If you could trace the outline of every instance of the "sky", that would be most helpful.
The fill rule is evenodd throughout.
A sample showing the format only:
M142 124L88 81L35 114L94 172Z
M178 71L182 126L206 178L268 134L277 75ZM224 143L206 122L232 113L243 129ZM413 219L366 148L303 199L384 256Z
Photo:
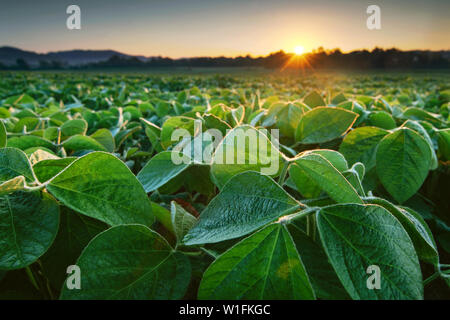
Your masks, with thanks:
M8 45L41 53L75 49L112 49L128 54L150 56L160 55L175 58L201 56L234 56L250 54L254 56L264 55L280 50L293 53L295 47L302 46L308 52L321 46L327 49L340 48L345 52L357 49L378 47L389 48L394 47L405 50L419 49L450 50L450 0L299 0L99 0L40 0L0 0L0 46ZM66 26L66 8L71 4L77 4L81 10L81 30L69 30ZM371 4L379 5L381 12L381 30L369 30L366 25L367 16L366 9Z

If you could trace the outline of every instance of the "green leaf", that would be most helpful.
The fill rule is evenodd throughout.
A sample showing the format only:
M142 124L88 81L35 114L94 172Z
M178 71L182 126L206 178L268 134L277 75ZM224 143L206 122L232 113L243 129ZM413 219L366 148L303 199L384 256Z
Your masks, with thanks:
M405 201L418 191L427 176L431 162L431 154L428 143L419 134L412 130L407 128L402 128L383 138L379 144L376 155L376 170L382 184L395 200L401 203Z
M25 178L24 176L18 176L16 177L11 179L4 182L0 183L0 196L18 191L25 189L26 185Z
M7 141L7 137L6 130L5 126L1 120L0 123L0 148L2 148L6 147Z
M354 188L355 188L359 195L365 196L365 192L362 183L364 176L365 172L365 168L363 164L359 162L357 162L348 170L344 172L343 173L344 177L349 181Z
M376 151L378 144L389 132L383 129L375 127L370 127L368 126L354 129L346 135L339 148L339 150L345 157L351 166L357 162L362 162L368 171L376 165Z
M248 125L245 125L233 128L217 147L212 160L211 173L213 180L219 188L222 188L229 179L237 174L247 171L258 171L264 174L274 177L280 173L284 160L281 154L264 133Z
M320 186L315 182L310 177L301 167L294 165L289 167L289 172L291 179L295 184L297 190L306 198L315 198L319 197L322 190ZM318 154L322 156L332 164L338 171L342 172L348 169L347 161L345 159L339 152L333 150L321 149L317 149L315 150L307 151L302 154L302 156L309 154Z
M38 149L31 153L29 157L29 160L32 166L33 165L40 161L51 159L58 159L60 158L53 153L39 148ZM28 149L24 152L30 152L30 149Z
M96 299L108 300L181 299L184 295L190 281L191 269L189 261L184 255L174 252L165 239L150 229L142 225L123 225L113 227L101 233L94 238L83 251L76 264L82 271L80 290L70 290L63 286L61 296L62 300L75 299L85 300Z
M303 144L308 144L323 143L338 138L348 131L352 126L358 115L354 112L339 108L325 107L318 107L303 114L296 131L295 137L297 141Z
M400 222L407 232L411 239L418 255L420 259L434 264L438 264L438 253L433 236L426 223L421 216L410 209L398 207L384 199L373 197L369 197L364 199L366 203L375 204L381 206L390 212Z
M288 224L288 230L291 235L304 265L317 298L324 299L341 300L350 298L341 283L329 261L324 250L320 244L315 242L312 238L306 235L295 223Z
M369 122L371 126L377 127L388 130L396 128L396 123L392 116L386 112L384 111L378 111L370 113L369 118Z
M449 161L450 159L450 128L447 129L439 130L438 131L439 136L438 139L439 152L444 161Z
M178 175L189 167L191 163L191 159L182 153L177 153L170 151L166 151L157 154L146 164L138 174L137 178L144 187L146 192L150 192L155 190L162 186ZM174 158L178 163L175 163Z
M108 152L114 152L115 148L115 141L113 136L111 132L107 129L103 128L98 130L90 136L92 138L102 145Z
M308 180L311 180L329 195L333 199L337 202L363 203L355 189L333 165L329 161L319 154L309 153L297 159L291 166L289 170L290 176L299 189L300 191L304 185L308 183Z
M321 106L326 106L326 103L320 94L316 91L313 91L303 98L303 102L308 106L311 108L313 108Z
M33 171L32 171L30 163L25 153L18 149L14 148L2 148L0 151L0 182L3 182L9 180L18 176L23 176L29 181L33 181L34 179Z
M154 219L151 210L150 202L142 186L125 164L113 155L100 152L93 152L76 160L49 182L47 189L59 200L72 209L91 217L98 219L112 225L135 223L140 223L146 225L151 225Z
M314 293L302 262L296 249L291 237L284 226L280 224L273 224L254 234L238 243L215 260L205 272L199 288L198 299L248 299L253 300L262 299L266 300L277 299L315 299Z
M36 261L39 257L45 253L52 243L58 231L59 219L59 208L56 202L47 194L43 193L20 192L16 192L11 194L0 196L0 269L19 269L27 266Z
M64 123L61 127L61 133L63 137L70 137L76 135L83 135L86 133L88 124L87 123L84 119L73 119L75 120L70 120Z
M197 224L188 232L184 239L184 244L191 245L218 242L243 236L275 220L288 212L299 208L299 203L287 193L269 177L255 172L246 172L235 176L226 184L221 192L213 199L202 213Z
M175 233L172 222L171 212L162 206L154 202L151 202L152 210L153 213L156 219L168 230L174 234L176 234Z
M298 126L300 120L303 113L310 109L305 105L300 103L285 103L276 109L276 126L280 131L283 136L291 137L294 138L296 129ZM271 109L277 106L278 104L271 106Z
M65 157L67 158L56 159L52 159L42 160L34 164L33 170L39 182L44 183L46 182L58 174L64 169L69 166L69 165L78 158L72 157Z
M8 139L7 143L7 147L16 148L24 151L25 150L34 147L44 147L53 150L54 148L53 144L49 141L40 137L31 135L27 135L29 136L13 137Z
M438 161L436 153L434 149L433 141L432 140L428 133L425 129L419 122L411 120L407 120L402 126L403 127L409 128L415 131L421 135L424 138L428 145L430 150L431 156L430 170L435 170L438 166Z
M94 151L107 151L107 149L100 143L96 140L88 136L79 135L75 135L63 142L63 146L66 150L71 151L91 150Z
M82 251L93 237L107 228L107 225L99 221L78 213L64 206L61 207L60 224L58 233L52 245L46 253L42 256L40 260L42 264L43 273L55 288L61 288L64 281L67 276L66 270L69 265L74 265Z
M197 221L197 219L179 205L175 201L171 201L171 221L173 228L174 232L178 242L182 242L184 237Z
M172 140L172 135L175 130L185 130L185 134L189 135L191 138L195 136L194 131L194 119L192 118L181 116L176 116L170 118L164 122L161 131L161 144L165 150L166 149L173 144L177 142ZM182 137L177 137L180 138Z
M322 208L317 214L317 223L323 246L342 284L353 299L423 299L423 285L419 262L411 240L399 221L385 209L376 205L343 204ZM369 289L367 284L372 273L367 271L369 266L378 266L380 270L380 289Z

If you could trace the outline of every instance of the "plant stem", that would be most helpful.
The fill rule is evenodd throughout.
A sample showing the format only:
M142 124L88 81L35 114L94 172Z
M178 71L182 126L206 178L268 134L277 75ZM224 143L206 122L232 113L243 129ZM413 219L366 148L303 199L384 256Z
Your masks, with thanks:
M290 163L287 160L284 164L278 180L278 184L282 187L286 178L287 174L287 170L289 166Z
M435 272L435 273L423 281L423 285L425 286L440 276L440 272Z
M40 290L36 280L34 276L32 271L28 265L25 269L28 276L30 280L30 281L33 285L38 291Z
M201 251L190 252L182 251L183 254L190 256L199 256L204 253Z
M286 215L281 217L278 221L278 222L288 224L297 219L300 219L306 216L307 217L311 214L315 212L321 208L319 207L307 207L305 209L295 213ZM301 206L297 206L295 208L297 209Z

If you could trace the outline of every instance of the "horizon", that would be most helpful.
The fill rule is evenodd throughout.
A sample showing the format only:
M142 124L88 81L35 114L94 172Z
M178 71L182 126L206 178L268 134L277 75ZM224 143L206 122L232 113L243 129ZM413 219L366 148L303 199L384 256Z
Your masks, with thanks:
M79 48L41 52L30 50L26 50L22 48L16 47L6 44L0 44L0 48L10 48L28 52L32 52L37 54L44 55L55 53L78 51L90 51L94 52L105 51L113 51L127 56L136 57L152 58L157 57L166 58L174 60L186 59L205 58L232 58L247 57L249 56L254 59L267 57L278 52L283 52L288 55L298 55L294 52L288 52L282 49L276 50L266 53L258 55L248 54L250 53L234 56L221 55L213 56L196 56L176 57L164 56L160 54L153 55L149 56L141 55L136 55L129 53L110 48L99 49ZM371 52L376 49L380 49L385 51L390 50L397 50L403 52L428 51L431 52L450 52L450 49L439 49L435 50L425 49L416 49L404 50L394 47L380 47L376 46L372 48L359 48L347 51L344 51L340 48L326 48L321 46L310 51L299 54L302 55L314 54L318 50L322 48L325 52L330 53L336 50L340 50L344 54L348 54L354 52L362 51L366 51Z
M126 2L99 0L94 3L83 0L69 2L52 0L35 3L30 0L23 0L13 3L1 4L5 9L0 12L0 38L10 46L43 54L50 52L76 50L114 50L128 55L149 57L160 56L175 59L201 57L230 57L247 56L258 57L282 50L287 53L292 53L296 47L302 47L306 53L323 46L331 50L338 48L345 53L357 50L371 50L376 47L411 51L420 50L445 51L450 50L450 20L445 17L450 8L450 2L443 0L431 0L426 3L416 0L399 0L394 3L379 1L382 25L380 30L368 30L366 25L368 1L344 0L339 1L325 0L304 1L282 0L275 3L265 0L229 1L225 2L216 0L166 1L153 0L145 2L134 0ZM68 4L78 4L81 9L81 30L68 30L66 26Z

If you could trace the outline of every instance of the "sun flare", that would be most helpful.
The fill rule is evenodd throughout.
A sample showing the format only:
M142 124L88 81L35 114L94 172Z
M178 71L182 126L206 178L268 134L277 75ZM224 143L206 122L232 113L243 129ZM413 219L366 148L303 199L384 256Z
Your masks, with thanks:
M305 51L304 47L299 45L300 46L296 46L294 49L294 53L297 55L302 55Z

